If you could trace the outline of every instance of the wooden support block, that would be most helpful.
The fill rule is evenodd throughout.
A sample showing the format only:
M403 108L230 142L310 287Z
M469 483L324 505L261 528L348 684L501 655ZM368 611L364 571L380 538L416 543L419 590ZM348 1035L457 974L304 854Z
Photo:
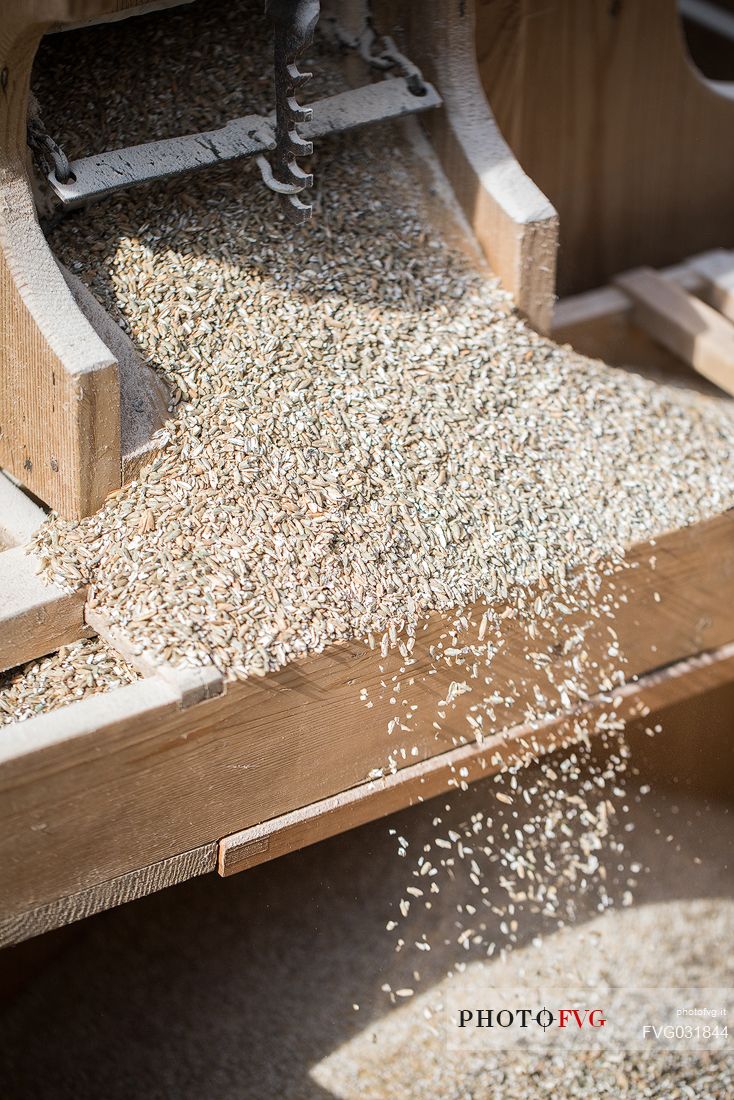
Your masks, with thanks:
M217 867L219 874L226 877L456 788L461 780L470 784L513 766L526 765L546 753L579 739L576 724L585 721L592 732L601 716L613 710L615 718L627 719L643 717L661 705L669 706L734 679L734 643L715 651L669 666L622 687L611 694L600 695L571 712L554 716L539 724L518 726L477 744L465 745L404 768L387 777L362 785L223 838L219 845Z
M218 850L216 843L211 843L128 873L72 895L63 897L51 903L0 921L0 949L85 918L94 914L142 897L175 884L215 870Z
M135 0L23 0L4 7L0 43L0 72L4 75L0 100L0 370L4 384L0 388L0 464L42 500L66 517L81 518L99 510L108 493L121 485L120 401L118 363L75 303L38 222L31 180L27 133L30 77L36 50L43 34L53 28L121 14L138 6Z
M7 547L22 546L29 542L35 532L47 518L45 512L36 504L7 476L0 474L0 545ZM0 585L2 582L2 569L0 565Z
M701 287L698 293L711 305L730 320L734 321L734 252L721 249L712 251L695 258L691 262L691 267L701 279Z
M659 342L689 364L699 373L730 394L734 394L734 324L712 307L696 298L651 269L640 268L617 277L614 283L632 299L634 317L637 323Z
M27 661L55 651L61 646L93 634L84 621L85 588L71 593L65 592L54 585L46 584L38 574L38 560L21 546L0 553L0 671L14 667Z
M437 88L445 106L422 117L442 167L490 265L534 327L544 332L549 331L555 294L555 276L559 218L550 202L525 172L504 139L490 109L477 71L474 0L432 0L429 11L421 0L407 0L400 20L405 29L405 51ZM394 4L382 3L375 8L375 22L381 29L395 26Z

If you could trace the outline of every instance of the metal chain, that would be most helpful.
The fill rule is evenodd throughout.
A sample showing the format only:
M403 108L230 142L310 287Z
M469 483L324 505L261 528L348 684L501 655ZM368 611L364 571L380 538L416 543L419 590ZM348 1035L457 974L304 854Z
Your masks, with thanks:
M420 69L398 49L392 37L382 36L383 48L377 51L373 50L378 37L368 19L360 33L355 36L349 34L333 19L334 32L339 42L347 48L356 50L370 67L385 71L396 67L406 79L408 87L412 94L419 96L426 94L426 86Z
M32 118L28 120L27 133L27 140L30 147L41 156L52 168L57 180L63 184L69 182L72 176L69 160L61 147L48 133L39 118Z

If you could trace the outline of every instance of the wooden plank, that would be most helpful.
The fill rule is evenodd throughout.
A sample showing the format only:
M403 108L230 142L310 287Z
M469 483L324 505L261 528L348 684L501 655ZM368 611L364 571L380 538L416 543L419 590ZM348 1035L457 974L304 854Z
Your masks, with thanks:
M445 712L441 732L432 727L439 701L445 698L457 670L444 666L435 673L429 650L451 628L445 617L435 615L416 641L410 700L418 706L409 733L390 735L392 676L400 677L401 658L395 652L384 658L357 642L304 659L266 677L230 684L219 696L182 710L156 678L5 729L0 737L0 916L11 917L361 784L375 767L388 764L389 755L406 746L406 761L398 754L397 765L418 762L472 739L467 720L473 693L459 695ZM561 689L553 690L528 657L529 650L554 651L551 672L559 685L568 675L579 681L579 690L603 691L608 676L624 658L609 655L611 626L626 660L623 665L626 678L734 640L734 513L673 533L630 551L630 567L608 577L595 597L599 617L589 624L573 617L549 625L529 639L521 616L505 621L504 644L492 665L493 686L510 698L487 727L488 735L521 723L537 686L544 694L547 713L561 708ZM154 690L163 694L154 706L136 705L133 711L117 704L123 692ZM572 663L578 657L583 671L575 673ZM370 709L359 695L365 689Z
M585 326L607 321L619 317L629 321L634 308L630 296L614 285L609 285L558 300L555 305L551 332L556 339ZM729 252L714 250L692 258L686 262L663 269L659 273L666 281L675 283L692 294L700 295L704 288L706 277L704 273L719 255L729 256Z
M60 898L48 905L24 912L0 922L0 948L15 944L103 911L212 871L216 868L217 845L212 843L128 873L73 895Z
M46 584L38 574L39 562L21 546L0 553L0 671L15 667L25 662L55 651L61 646L93 634L84 622L85 587L69 594L52 584Z
M44 511L36 504L7 476L0 474L0 543L8 547L22 546L29 542L35 531L39 528L46 518ZM0 564L0 579L2 575L2 568Z
M712 307L689 294L651 269L641 268L617 277L614 282L633 300L635 321L653 337L705 377L730 394L734 394L734 324Z
M703 281L698 294L727 318L734 321L734 252L720 248L691 260L691 266Z
M40 498L68 517L82 517L98 509L109 491L120 485L119 387L116 361L76 307L38 224L29 173L30 161L26 141L30 73L37 46L44 31L73 7L79 11L91 9L90 3L61 5L50 0L45 4L26 3L10 6L0 24L0 69L7 77L0 100L0 362L4 384L0 388L0 463Z
M474 0L433 0L427 15L425 4L412 0L405 5L402 21L405 31L405 50L436 86L444 101L444 107L422 118L449 182L491 266L520 309L540 331L549 331L554 300L558 221L555 209L526 173L503 138L484 95L476 66L475 19ZM375 12L376 26L394 27L394 7L388 3Z
M687 57L676 0L612 3L608 0L478 0L477 41L481 76L494 116L515 157L557 210L561 221L557 293L564 296L602 285L618 272L645 263L661 267L707 248L734 244L734 147L729 136L734 126L734 101L705 79Z
M648 714L662 704L668 706L734 680L734 643L649 674L609 694L601 695L574 709L533 725L524 724L479 743L465 745L401 769L393 775L362 785L221 839L218 850L217 868L220 875L226 877L456 788L460 782L469 784L513 766L529 764L543 754L579 739L579 727L596 733L598 721L613 709L615 718L629 719Z

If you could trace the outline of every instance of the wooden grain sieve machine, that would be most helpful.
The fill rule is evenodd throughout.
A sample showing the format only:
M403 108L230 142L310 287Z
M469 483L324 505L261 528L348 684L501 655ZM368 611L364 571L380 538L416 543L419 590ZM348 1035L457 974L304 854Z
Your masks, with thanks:
M150 458L167 411L167 394L129 340L80 282L56 262L42 222L125 189L239 158L256 158L262 184L279 193L296 220L307 216L309 174L299 163L323 135L418 113L457 204L441 212L456 234L472 238L533 326L616 363L635 355L659 368L684 360L720 385L731 385L734 260L719 244L734 245L731 204L733 99L695 73L685 57L673 0L615 5L603 0L403 0L323 2L321 22L353 57L348 91L303 107L298 98L307 74L297 66L319 16L317 0L271 0L274 112L235 118L222 128L68 159L30 94L31 70L42 36L175 5L127 0L18 0L3 11L0 33L0 465L0 655L0 669L12 668L97 630L144 675L137 683L0 730L0 943L11 943L216 867L223 876L446 790L459 768L470 782L554 743L580 715L563 709L530 735L519 706L482 746L451 744L467 715L461 699L439 742L429 729L417 735L418 756L381 781L366 781L373 762L382 753L389 706L385 698L366 717L352 685L362 683L379 697L380 661L364 645L343 645L254 682L225 684L215 669L182 671L130 652L124 638L85 606L85 590L68 593L42 582L25 547L49 507L72 520L92 514ZM734 678L734 520L726 514L629 550L633 561L615 627L627 658L628 682L618 693L618 711L633 718ZM528 675L521 648L510 640L494 668L499 682ZM449 684L418 666L416 691L435 699ZM582 718L605 713L610 697L592 683ZM691 196L712 215L689 225ZM673 109L649 96L650 81L666 89ZM639 46L654 35L659 48L640 65ZM672 174L680 182L665 205L658 200ZM620 183L634 169L639 183L628 195ZM426 642L447 628L436 615ZM602 634L587 641L602 652Z

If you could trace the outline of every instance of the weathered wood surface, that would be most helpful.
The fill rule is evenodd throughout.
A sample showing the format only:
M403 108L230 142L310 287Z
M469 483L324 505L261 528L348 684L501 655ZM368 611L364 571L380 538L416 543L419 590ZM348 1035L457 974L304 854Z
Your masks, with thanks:
M64 592L55 585L45 583L38 573L38 560L21 546L0 553L0 672L57 650L61 646L90 635L92 631L85 625L84 612L86 589L81 588L72 593Z
M428 7L419 0L405 0L397 20L394 3L378 3L375 14L376 25L388 34L404 30L403 47L441 94L444 106L422 118L442 166L469 223L490 264L521 310L540 331L549 331L555 292L555 270L559 220L551 203L526 173L501 135L485 96L477 69L474 0L433 0Z
M0 545L7 547L22 546L29 542L32 536L45 520L45 512L35 503L5 475L0 474Z
M364 782L370 771L396 753L399 767L453 748L472 734L465 720L474 694L460 695L445 710L441 732L431 725L457 669L445 668L433 676L428 648L447 630L447 621L436 615L416 644L413 685L400 694L419 706L408 731L387 735L387 724L394 715L391 675L399 675L401 660L395 653L384 659L360 644L344 645L293 664L265 678L230 685L225 694L182 710L180 695L156 677L4 730L0 737L0 916L7 917L38 907L322 799ZM583 652L600 666L587 674L589 694L597 691L619 659L609 659L610 625L617 632L626 678L734 641L734 513L665 536L630 553L633 565L609 579L594 599L609 610L576 638L570 621L563 630L556 624L529 640L521 621L507 622L504 645L492 666L493 685L514 697L485 729L488 734L523 722L535 685L542 689L549 711L562 705L528 659L528 652L566 644L566 655L556 657L552 666L556 682L563 680L573 657ZM366 688L371 708L359 696Z
M465 745L403 768L391 776L359 786L221 839L218 850L217 868L220 875L226 877L456 788L460 782L471 783L521 763L530 763L539 756L577 738L581 722L593 733L596 721L613 708L615 717L627 720L646 715L662 705L670 706L734 680L734 643L720 649L661 669L604 696L597 696L573 710L532 725L522 725L482 742Z
M699 373L729 394L734 394L734 324L715 309L649 268L640 268L617 277L615 283L631 298L633 305L633 318L640 327Z
M734 121L734 100L705 80L688 59L675 0L649 0L619 3L608 0L478 0L477 36L480 72L494 117L519 163L558 210L560 225L558 292L563 296L605 284L612 275L641 264L664 266L704 249L734 245L734 146L730 139Z
M216 867L217 845L213 843L136 870L73 895L60 898L49 904L0 921L0 948L13 944L136 899L199 875L213 871Z
M4 6L0 29L0 291L0 464L44 501L65 516L78 518L97 511L107 494L121 484L120 387L117 361L75 304L38 223L32 191L26 133L31 69L40 38L48 29L122 15L140 6L130 0L26 0Z

